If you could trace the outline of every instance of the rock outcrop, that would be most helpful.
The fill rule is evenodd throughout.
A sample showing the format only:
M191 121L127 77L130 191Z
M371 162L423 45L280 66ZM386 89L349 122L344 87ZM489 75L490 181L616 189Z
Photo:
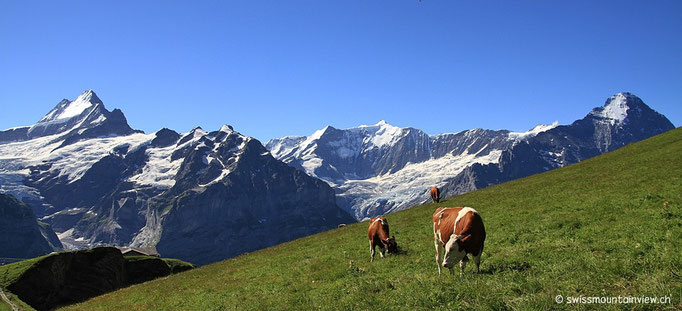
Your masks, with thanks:
M38 310L49 310L61 306L80 302L123 287L165 276L170 275L172 271L170 266L162 259L149 257L131 258L125 258L118 249L111 247L103 247L89 250L67 252L52 254L38 259L15 280L10 283L6 288L32 307Z
M48 224L38 222L35 215L30 207L10 195L0 193L0 258L11 258L15 259L24 258L31 258L47 254L62 248L61 244Z

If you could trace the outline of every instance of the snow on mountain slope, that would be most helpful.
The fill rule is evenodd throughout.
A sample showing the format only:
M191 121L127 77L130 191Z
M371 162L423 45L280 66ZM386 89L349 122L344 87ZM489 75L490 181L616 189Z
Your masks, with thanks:
M47 122L58 120L62 120L76 116L80 115L86 109L93 106L93 101L98 104L99 100L93 98L94 93L90 90L89 90L78 96L76 100L69 102L68 100L64 100L54 109L41 119L38 123L42 123Z
M454 155L448 154L440 158L432 159L418 163L411 163L395 173L383 175L361 180L349 180L337 187L337 194L339 198L339 204L352 210L356 219L363 219L377 215L381 215L401 210L423 202L429 197L428 192L431 186L442 186L448 178L455 176L465 168L475 163L485 164L497 162L502 150L496 150L484 156L479 156L475 154Z
M175 145L161 148L148 148L147 153L149 159L138 175L131 176L128 180L140 186L149 186L166 189L172 187L175 183L174 177L182 163L182 159L180 158L173 160L170 158L176 149Z
M87 90L72 101L66 99L62 100L59 104L35 124L29 128L28 133L29 137L37 137L62 133L71 129L81 127L85 125L93 125L103 122L106 118L103 113L104 108L101 101L92 90Z
M465 168L475 163L485 164L497 162L502 151L523 140L555 127L557 123L545 126L540 125L526 132L493 131L478 129L430 136L417 129L392 126L383 120L373 125L365 125L341 130L328 126L307 137L285 137L269 141L266 146L275 157L316 177L325 181L335 188L340 205L359 219L396 211L422 202L428 197L426 193L431 186L444 184L448 178L454 177Z
M598 107L592 110L590 114L594 116L609 120L610 124L614 125L617 123L622 123L628 115L628 100L632 100L636 97L629 93L618 93L617 95L611 96L603 107Z
M532 129L528 131L524 132L510 132L509 134L509 138L512 139L517 142L533 137L542 132L544 132L554 128L558 126L558 121L556 121L550 125L539 124L537 125Z
M81 141L63 148L54 149L62 142L56 140L58 135L52 135L21 142L5 144L0 144L0 192L8 193L25 202L43 206L39 211L52 208L51 204L46 202L38 189L24 182L33 174L39 174L55 180L62 180L67 183L72 183L78 180L96 163L116 150L124 147L133 149L147 143L152 139L154 135L135 134L127 136L100 138Z

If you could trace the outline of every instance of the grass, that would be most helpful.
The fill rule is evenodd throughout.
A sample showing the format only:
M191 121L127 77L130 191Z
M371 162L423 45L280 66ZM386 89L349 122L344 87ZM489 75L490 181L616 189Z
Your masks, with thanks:
M22 301L15 295L6 291L3 290L5 294L12 303L20 310L27 311L34 310L36 310L31 307ZM0 301L0 311L12 311L11 307L3 301Z
M436 204L427 204L386 216L403 253L370 262L365 223L350 225L161 279L129 287L64 309L69 310L211 310L234 309L254 310L281 309L297 310L322 309L362 310L373 309L453 309L542 310L559 308L654 309L681 309L682 287L682 129L676 129L655 137L571 166L447 199L437 206L472 206L482 214L488 234L480 274L475 274L471 264L463 277L437 274L430 220ZM670 296L673 303L661 305L588 305L576 306L555 303L555 296Z
M0 286L4 289L20 277L24 272L30 268L35 264L53 254L49 254L43 256L25 260L9 264L4 265L0 265Z
M46 255L44 256L38 257L0 266L0 287L8 298L13 303L21 310L34 310L22 301L15 295L8 291L6 287L20 277L22 273L38 262L51 255ZM10 306L5 302L0 300L0 311L11 311Z
M189 270L195 268L195 266L194 265L184 261L178 259L166 258L162 258L164 261L169 267L173 273L175 273L179 271L184 271Z
M177 259L167 258L162 258L151 256L125 256L124 259L128 262L133 262L151 259L160 259L164 261L168 266L173 273L181 272L195 268L193 264Z

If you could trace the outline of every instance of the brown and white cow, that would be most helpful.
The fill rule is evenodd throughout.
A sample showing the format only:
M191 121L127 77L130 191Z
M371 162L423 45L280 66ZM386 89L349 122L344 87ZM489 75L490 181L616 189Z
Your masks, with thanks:
M440 247L443 246L445 251L442 266L448 268L452 275L454 263L459 261L461 270L460 275L462 274L468 260L467 254L472 254L474 263L476 264L477 272L480 272L480 258L484 247L484 243L486 235L485 228L481 217L477 211L469 207L456 207L452 208L437 208L432 217L433 222L434 242L436 250L436 258L439 275L441 274L441 256Z
M383 217L375 217L370 219L368 231L368 237L370 245L371 262L373 261L375 253L375 247L378 246L380 247L380 254L383 259L384 256L387 249L389 253L397 253L397 244L394 236L389 237L389 228L387 220Z
M439 203L440 197L439 198L440 193L438 188L436 187L432 187L430 191L431 199L432 197L433 202L438 203Z

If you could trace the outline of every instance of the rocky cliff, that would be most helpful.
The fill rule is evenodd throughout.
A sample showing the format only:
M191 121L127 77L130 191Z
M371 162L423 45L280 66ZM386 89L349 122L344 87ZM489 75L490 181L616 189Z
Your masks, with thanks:
M62 248L62 246L57 237L48 224L38 222L35 215L30 207L10 195L0 193L0 258L32 258L53 252Z

